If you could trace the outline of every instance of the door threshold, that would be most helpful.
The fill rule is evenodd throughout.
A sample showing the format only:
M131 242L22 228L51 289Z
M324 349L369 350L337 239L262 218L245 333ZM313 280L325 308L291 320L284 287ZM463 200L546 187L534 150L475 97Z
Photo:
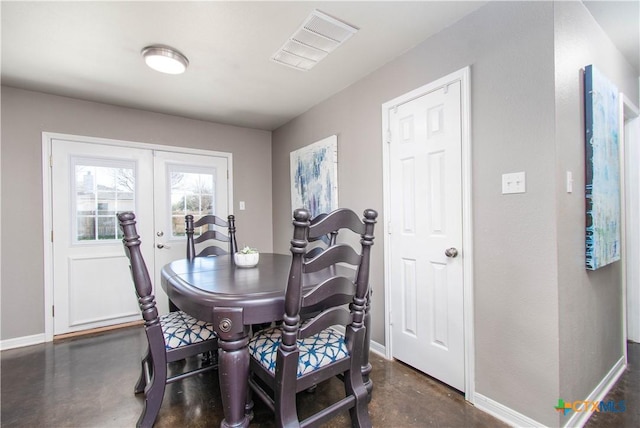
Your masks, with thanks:
M101 327L85 330L67 333L54 336L53 340L56 341L58 340L71 338L94 334L114 330L130 327L143 324L143 320L142 320L125 323L108 326Z

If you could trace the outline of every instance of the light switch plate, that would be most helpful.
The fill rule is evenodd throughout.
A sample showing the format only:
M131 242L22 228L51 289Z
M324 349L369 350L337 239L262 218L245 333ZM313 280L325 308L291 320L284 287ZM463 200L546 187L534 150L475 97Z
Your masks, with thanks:
M239 201L239 209L241 210L245 210L245 201Z
M508 173L502 175L502 193L505 194L521 193L525 193L526 189L526 179L525 172L519 172L515 173Z

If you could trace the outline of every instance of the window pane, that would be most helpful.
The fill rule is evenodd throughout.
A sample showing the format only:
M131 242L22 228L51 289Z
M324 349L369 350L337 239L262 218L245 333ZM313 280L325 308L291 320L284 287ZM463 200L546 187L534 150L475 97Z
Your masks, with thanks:
M97 203L97 215L115 214L114 209L116 205L114 198L104 194L100 194Z
M114 216L105 217L101 215L98 219L98 239L101 240L116 239L117 236L116 231L116 217Z
M78 216L77 221L77 240L80 241L95 240L95 217Z
M76 196L76 210L78 215L90 215L95 214L95 194L91 192L90 193L78 194Z
M174 236L185 236L185 220L184 216L172 216L172 229L174 232Z
M190 214L194 216L194 220L198 220L201 216L209 214L215 214L215 169L211 168L202 168L186 167L179 165L168 165L171 190L171 211L172 237L185 236L185 228L184 219L185 215ZM196 230L195 235L199 237L200 231Z
M76 241L91 241L114 240L121 238L116 216L117 212L133 211L135 207L135 163L101 159L88 159L78 158L73 160L75 167L75 187L74 191L76 212Z

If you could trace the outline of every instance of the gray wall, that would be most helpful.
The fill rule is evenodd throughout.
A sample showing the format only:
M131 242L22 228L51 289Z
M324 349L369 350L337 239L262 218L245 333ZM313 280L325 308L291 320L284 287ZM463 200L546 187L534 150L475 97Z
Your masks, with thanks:
M2 139L1 176L2 219L1 340L44 333L44 298L42 178L42 132L45 131L229 152L233 154L235 211L237 222L239 243L248 242L264 251L272 250L272 228L263 226L271 224L272 203L271 188L271 132L236 127L49 95L6 87L2 87ZM246 211L239 211L236 206L241 199L248 205Z
M561 124L561 130L569 126L573 135L568 139L556 134L556 80L554 46L554 7L560 7L558 18L566 17L565 8L578 8L583 16L587 13L579 2L567 6L545 2L493 2L273 132L274 251L286 252L290 235L289 152L332 134L338 134L339 182L339 204L359 210L369 207L383 210L382 175L381 104L389 100L465 66L471 66L474 260L476 392L546 425L557 426L561 420L552 407L564 391L567 398L584 399L621 353L619 324L621 295L617 273L592 275L588 280L584 270L584 211L583 182L576 181L572 207L565 207L564 177L558 165L559 152L566 153L575 177L581 177L584 166L584 145L580 122L582 105L580 88L573 86L558 92L571 92L562 107L572 115L571 124ZM564 345L574 326L580 334L595 324L612 335L597 341L589 357L581 357L580 370L594 372L579 381L584 386L573 392L575 378L559 373L585 347L575 346L580 336ZM381 237L374 246L372 280L374 290L372 338L384 344L383 246ZM527 193L515 195L501 195L501 173L526 171ZM587 281L611 294L603 301L593 300L601 292L578 298L584 308L560 297L569 288L571 297ZM567 71L576 79L585 63L577 60ZM565 22L579 38L584 29ZM611 54L609 59L620 62L619 54ZM584 324L588 315L596 317Z
M557 162L556 167L557 186L558 270L559 274L560 390L559 396L567 400L584 399L622 356L625 343L622 339L623 317L621 278L621 262L615 263L590 273L584 269L584 172L585 168L584 139L583 78L581 69L592 63L638 106L638 74L621 56L584 8L572 2L562 2L555 5L556 123ZM564 184L566 171L573 171L575 192L567 194Z

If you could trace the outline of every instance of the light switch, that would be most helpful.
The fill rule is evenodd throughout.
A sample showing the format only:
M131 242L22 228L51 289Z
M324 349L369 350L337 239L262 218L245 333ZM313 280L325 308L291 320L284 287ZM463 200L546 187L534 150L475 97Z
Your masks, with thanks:
M567 193L572 193L573 189L573 182L572 173L571 171L567 171L566 174L566 185Z
M526 189L525 182L525 172L519 172L515 173L502 174L502 193L505 194L521 193L525 193Z
M241 210L245 210L245 201L239 201L239 209Z

